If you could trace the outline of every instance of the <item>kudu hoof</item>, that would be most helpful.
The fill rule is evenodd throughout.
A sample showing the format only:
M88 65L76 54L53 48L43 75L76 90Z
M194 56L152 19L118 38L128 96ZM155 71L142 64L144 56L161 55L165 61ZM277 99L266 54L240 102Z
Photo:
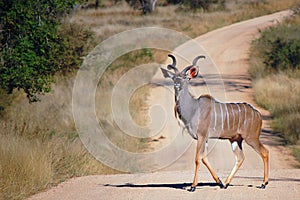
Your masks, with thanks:
M224 184L220 181L218 184L221 189L225 189L225 188Z
M267 184L269 183L267 182L265 183L263 183L259 188L261 189L265 189Z
M224 188L225 189L227 189L229 185L229 183L227 183Z
M194 192L196 189L196 187L191 186L191 188L187 190L190 192Z
M221 180L220 179L219 177L218 180L219 181L218 184L221 189L224 189L225 187Z

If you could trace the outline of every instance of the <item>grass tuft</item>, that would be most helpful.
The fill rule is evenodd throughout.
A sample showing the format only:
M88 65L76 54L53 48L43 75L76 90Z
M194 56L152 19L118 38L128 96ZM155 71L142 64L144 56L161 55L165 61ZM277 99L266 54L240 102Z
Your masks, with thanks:
M292 153L300 164L300 146L298 145L290 147L292 148Z
M300 117L300 80L298 79L291 78L286 75L280 74L268 76L266 78L260 79L256 81L254 87L255 95L255 99L259 105L269 110L274 117L274 119L271 125L274 130L283 133L288 142L292 144L297 144L300 138L300 123L299 125Z
M45 188L52 180L52 174L51 163L47 155L48 155L47 149L37 140L28 140L24 138L20 137L4 135L0 135L0 156L1 160L0 165L0 199L22 199L30 194L32 194L37 191Z

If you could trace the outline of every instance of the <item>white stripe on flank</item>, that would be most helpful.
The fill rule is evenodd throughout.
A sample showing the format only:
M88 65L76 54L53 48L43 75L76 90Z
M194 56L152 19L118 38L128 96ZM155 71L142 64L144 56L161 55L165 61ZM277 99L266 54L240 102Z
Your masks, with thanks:
M227 105L229 104L224 104L225 106L226 114L227 122L227 126L228 130L230 130L229 117L229 115Z
M252 115L251 113L252 118L251 121L251 126L252 128L254 117L254 112L255 112L252 108L251 111L252 109Z
M222 129L223 131L224 123L223 114L222 103L220 103L221 116L222 120L221 123L222 121Z
M245 104L243 104L245 111L244 125L244 129L246 129L246 123L247 121L246 122L247 116L246 117L247 114L247 110L246 112L247 109Z
M237 132L240 132L240 115L241 111L239 106L237 102L236 105L237 105L239 114L238 115L238 125Z
M215 106L216 102L214 102L214 130L216 130L216 119L217 121L216 117L217 119L216 107Z
M233 125L232 129L234 129L235 119L235 115L234 110L231 103L230 105L233 117Z

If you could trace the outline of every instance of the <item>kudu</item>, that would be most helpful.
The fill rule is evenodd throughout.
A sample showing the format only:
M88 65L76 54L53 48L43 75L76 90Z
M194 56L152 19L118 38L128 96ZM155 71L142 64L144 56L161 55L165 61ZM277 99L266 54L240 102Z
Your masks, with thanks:
M198 68L197 64L198 60L206 56L199 56L194 59L191 66L187 67L180 72L176 66L176 59L173 55L169 55L173 61L173 63L168 65L167 69L160 68L165 78L170 78L174 81L175 97L175 117L183 123L188 132L197 142L197 146L195 160L195 173L193 182L189 191L194 192L198 183L198 173L200 161L200 155L202 155L202 162L208 169L214 179L219 186L226 189L229 185L233 177L244 161L244 155L242 149L242 142L243 140L259 153L262 158L264 165L264 179L260 188L264 189L268 183L268 177L269 165L268 160L269 156L269 152L262 144L259 140L262 126L262 117L259 111L257 110L251 105L247 103L223 103L218 101L209 95L202 95L198 98L194 98L189 92L188 86L190 79L195 78L198 74ZM224 185L209 164L206 158L203 154L205 143L208 138L227 139L230 141L236 160L235 164L230 174L226 180ZM171 68L174 72L169 71Z

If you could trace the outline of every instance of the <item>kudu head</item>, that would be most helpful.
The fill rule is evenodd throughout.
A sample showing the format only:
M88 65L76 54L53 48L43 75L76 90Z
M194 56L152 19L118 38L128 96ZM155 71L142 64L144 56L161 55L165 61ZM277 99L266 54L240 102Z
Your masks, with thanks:
M206 57L202 55L198 56L193 60L192 65L188 66L185 68L180 72L176 66L176 58L172 55L169 54L168 56L173 60L173 63L168 65L167 68L168 70L161 68L161 70L165 78L170 78L172 79L174 83L175 97L176 99L174 100L177 100L179 92L180 92L185 84L187 84L190 79L195 78L198 74L199 69L198 68L197 63L200 58L204 58ZM168 71L170 70L174 70L174 72Z

